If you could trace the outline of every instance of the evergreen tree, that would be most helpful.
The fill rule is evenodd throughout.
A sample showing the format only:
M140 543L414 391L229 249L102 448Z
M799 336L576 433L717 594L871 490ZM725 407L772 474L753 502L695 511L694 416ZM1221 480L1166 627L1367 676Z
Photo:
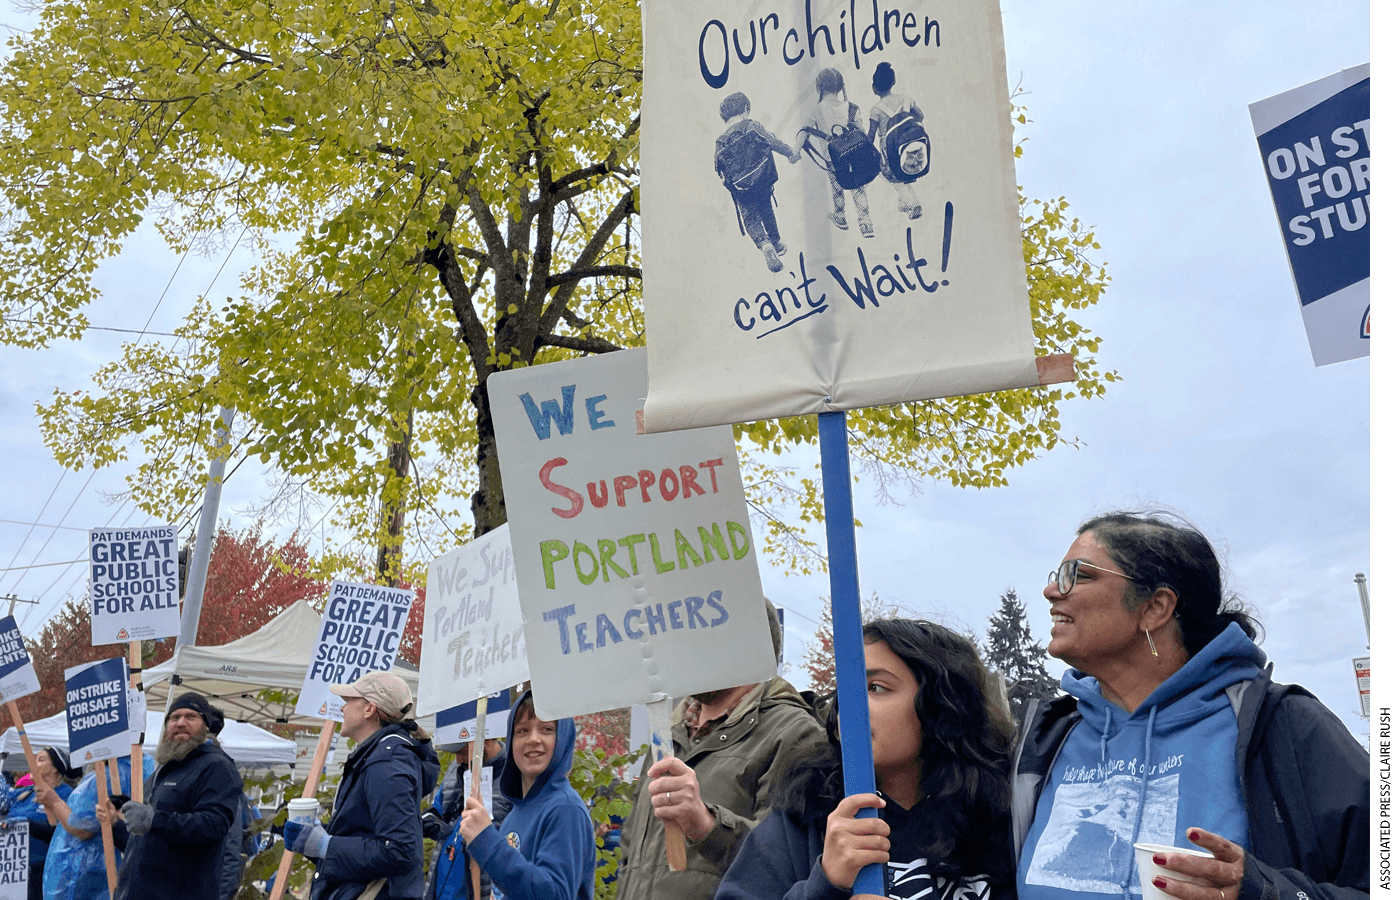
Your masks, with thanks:
M1051 699L1058 691L1058 682L1050 676L1045 666L1046 652L1032 637L1027 621L1025 605L1018 599L1015 589L1009 589L1000 597L1001 605L998 613L990 618L984 650L984 661L989 669L999 672L1005 679L1007 695L1014 721L1019 722L1029 699Z

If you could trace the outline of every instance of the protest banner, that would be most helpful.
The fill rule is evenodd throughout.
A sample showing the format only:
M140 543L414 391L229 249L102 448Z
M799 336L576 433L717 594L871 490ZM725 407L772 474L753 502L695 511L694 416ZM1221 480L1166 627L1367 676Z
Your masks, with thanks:
M0 900L27 900L29 875L29 821L22 818L10 819L5 830L0 833Z
M341 700L329 691L330 685L351 683L369 671L390 671L397 655L399 642L415 595L410 590L334 580L331 584L316 644L295 711L299 715L341 721Z
M342 699L329 691L330 685L351 683L370 671L390 671L397 656L399 644L415 594L410 590L334 580L331 584L316 643L295 710L296 714L324 719L313 759L301 795L303 799L313 798L330 748L335 723L343 720ZM292 854L284 848L270 896L272 900L281 900L292 862Z
M0 701L4 702L14 722L30 771L36 771L37 762L26 731L25 723L15 701L23 697L38 692L41 686L25 646L23 636L14 617L10 615L0 618ZM53 815L48 813L50 824L54 823Z
M554 719L646 702L654 726L664 720L669 698L772 679L775 664L736 450L728 427L655 435L642 433L641 404L647 393L647 350L634 350L493 374L488 381L515 559L517 576L536 709L541 718ZM678 828L667 826L667 850L672 869L685 868L685 847ZM671 754L669 722L652 731L658 757Z
M1370 321L1369 281L1370 245L1369 161L1370 97L1369 64L1365 63L1249 105L1249 109L1277 215L1315 365L1319 366L1369 355Z
M727 0L705 4L645 3L645 71L640 161L646 174L646 318L650 383L645 408L647 432L815 413L1044 384L1034 348L1021 238L1000 11L996 0L952 4L918 0L897 4L851 4L844 0L775 0L764 5Z
M1072 357L1035 357L1020 226L1004 48L998 0L853 4L840 0L773 0L765 5L722 0L706 4L645 4L645 86L641 151L649 211L642 235L647 248L646 318L650 383L644 411L647 433L816 413L819 425L845 790L849 794L873 791L845 410L1069 381L1074 377ZM855 894L878 894L882 874L872 865L857 877Z
M417 709L420 714L435 713L519 685L530 678L509 528L505 525L430 562L426 592Z
M96 764L96 783L99 805L108 802L109 766L104 762L132 752L129 715L129 682L125 658L117 657L65 669L65 694L70 757L74 764L81 765L91 762ZM104 823L101 828L109 892L115 892L116 878L115 851L110 823ZM132 757L133 771L139 771L141 757L139 745ZM112 777L116 790L120 790L119 779ZM133 786L139 778L132 778Z

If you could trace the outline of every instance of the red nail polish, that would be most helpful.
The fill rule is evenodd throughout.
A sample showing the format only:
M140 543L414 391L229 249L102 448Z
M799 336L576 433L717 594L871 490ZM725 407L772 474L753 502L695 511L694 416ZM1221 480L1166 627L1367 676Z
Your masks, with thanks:
M1152 881L1153 886L1163 891L1166 887L1166 882L1164 878L1160 877L1155 877Z
M1157 854L1152 857L1152 860L1156 865L1165 867L1167 863L1165 856L1160 854Z
M1198 830L1192 829L1188 831L1188 838L1194 842L1200 839L1201 834Z

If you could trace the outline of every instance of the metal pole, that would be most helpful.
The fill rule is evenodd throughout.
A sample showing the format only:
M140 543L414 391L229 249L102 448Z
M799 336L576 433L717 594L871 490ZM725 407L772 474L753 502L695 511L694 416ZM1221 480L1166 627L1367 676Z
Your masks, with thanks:
M857 567L846 417L845 411L818 414L831 595L832 627L845 794L875 793L876 788L868 702ZM885 895L883 865L872 864L860 869L852 888L852 895ZM867 806L856 813L858 818L876 817L876 810Z
M1370 630L1369 597L1366 576L1362 573L1357 573L1354 579L1359 592L1365 626L1367 637L1367 647L1369 648L1371 635Z
M216 424L216 445L211 460L195 547L192 556L177 646L195 644L199 623L213 536L216 527L227 455L227 449L234 411L228 408L220 408L220 422Z

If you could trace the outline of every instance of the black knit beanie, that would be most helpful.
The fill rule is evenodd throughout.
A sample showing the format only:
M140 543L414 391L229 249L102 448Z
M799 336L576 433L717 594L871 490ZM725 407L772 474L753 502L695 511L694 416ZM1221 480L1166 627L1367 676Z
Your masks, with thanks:
M195 711L203 719L211 734L216 736L224 727L224 716L220 710L213 706L202 696L194 692L186 692L174 700L166 714L167 721L171 712L180 709L189 709Z

